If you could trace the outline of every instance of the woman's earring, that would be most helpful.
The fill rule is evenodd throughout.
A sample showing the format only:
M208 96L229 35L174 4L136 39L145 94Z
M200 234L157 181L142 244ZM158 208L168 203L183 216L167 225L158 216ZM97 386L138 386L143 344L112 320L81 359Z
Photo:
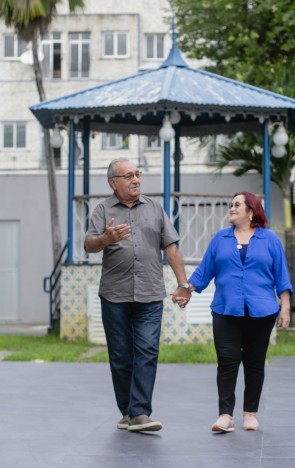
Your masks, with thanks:
M253 215L251 213L249 217L250 221L251 223L253 219Z

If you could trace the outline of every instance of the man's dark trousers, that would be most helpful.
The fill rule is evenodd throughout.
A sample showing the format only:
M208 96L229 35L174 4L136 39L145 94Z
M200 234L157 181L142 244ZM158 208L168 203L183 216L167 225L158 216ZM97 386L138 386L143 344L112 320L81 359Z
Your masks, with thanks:
M117 403L122 415L128 415L132 417L142 414L150 415L152 411L152 396L156 376L163 307L163 301L158 301L146 303L134 302L113 303L101 297L102 316L107 342L114 389Z

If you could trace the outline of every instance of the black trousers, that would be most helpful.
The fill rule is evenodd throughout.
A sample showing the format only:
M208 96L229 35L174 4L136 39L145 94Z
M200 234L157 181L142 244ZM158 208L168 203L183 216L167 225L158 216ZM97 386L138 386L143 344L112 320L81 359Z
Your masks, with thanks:
M243 410L247 412L257 412L263 385L264 378L265 360L270 338L271 332L276 320L277 314L261 318L252 318L248 316L242 317L227 316L213 313L213 328L214 342L217 355L218 364L217 375L217 383L219 399L219 414L227 414L232 415L235 407L235 391L239 367L242 361L244 370L244 399Z

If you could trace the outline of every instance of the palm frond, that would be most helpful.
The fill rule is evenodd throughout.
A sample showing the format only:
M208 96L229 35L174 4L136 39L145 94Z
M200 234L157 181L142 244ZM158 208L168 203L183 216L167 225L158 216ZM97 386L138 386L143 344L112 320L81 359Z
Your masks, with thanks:
M232 138L227 145L219 146L217 153L217 162L216 160L217 171L221 173L224 168L230 166L239 166L232 172L237 176L241 176L253 170L261 174L263 171L263 164L262 149L260 145L261 138L257 134L249 133ZM286 155L282 158L278 159L273 157L271 159L271 180L279 186L284 193L288 191L290 174L292 168L295 164L295 135L290 133L289 136L289 141L286 147Z

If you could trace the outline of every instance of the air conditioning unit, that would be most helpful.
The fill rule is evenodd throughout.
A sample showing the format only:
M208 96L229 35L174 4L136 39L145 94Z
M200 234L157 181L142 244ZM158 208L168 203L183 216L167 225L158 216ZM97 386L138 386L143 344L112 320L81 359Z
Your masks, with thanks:
M95 344L106 345L106 339L103 325L102 320L101 308L101 304L100 300L98 296L98 285L96 286L88 286L87 293L87 307L88 329L88 341Z
M190 300L186 307L186 317L187 323L192 324L210 324L212 321L211 310L210 305L213 299L215 288L213 280L204 291L200 294L193 292Z

